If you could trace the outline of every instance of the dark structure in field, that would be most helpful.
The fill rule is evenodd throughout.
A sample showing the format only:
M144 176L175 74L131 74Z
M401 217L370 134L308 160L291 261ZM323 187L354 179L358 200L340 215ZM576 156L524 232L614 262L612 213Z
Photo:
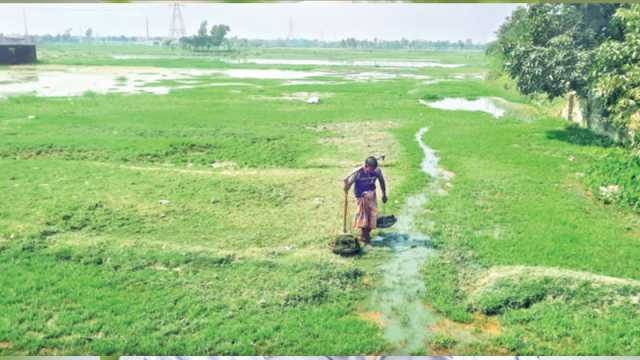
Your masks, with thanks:
M28 64L37 62L36 45L32 44L0 44L0 65Z

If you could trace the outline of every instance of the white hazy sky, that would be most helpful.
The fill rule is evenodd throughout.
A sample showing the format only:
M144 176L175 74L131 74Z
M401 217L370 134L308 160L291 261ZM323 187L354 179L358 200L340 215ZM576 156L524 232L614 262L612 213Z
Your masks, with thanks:
M346 2L328 1L233 4L225 3L183 3L182 12L188 34L195 33L200 22L206 20L211 24L228 24L231 28L230 36L267 39L284 38L288 35L290 18L293 22L293 33L296 38L335 40L351 37L362 39L392 39L463 40L470 38L475 42L484 42L492 40L498 27L517 5L513 4L431 4ZM151 36L168 36L172 10L171 2L146 2L122 4L0 4L0 34L24 34L24 13L30 34L61 33L70 27L74 35L81 35L90 26L97 35L145 36L145 19L148 18Z

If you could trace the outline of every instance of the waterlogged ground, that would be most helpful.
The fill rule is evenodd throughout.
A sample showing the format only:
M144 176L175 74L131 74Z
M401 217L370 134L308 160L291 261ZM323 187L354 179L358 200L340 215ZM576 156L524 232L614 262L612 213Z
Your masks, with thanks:
M630 211L600 204L581 186L581 173L608 150L555 117L559 103L537 103L518 94L508 80L492 78L482 53L327 50L256 50L198 55L154 46L43 46L40 66L0 68L0 187L0 287L0 354L115 354L170 353L248 355L273 354L476 354L631 354L640 351L638 246L640 219ZM370 154L387 155L382 165L389 184L390 202L381 210L400 217L395 227L379 232L361 257L343 258L330 253L328 244L341 230L341 178Z
M470 100L462 98L446 98L444 99L430 102L421 99L420 103L427 106L438 109L449 110L478 111L486 112L498 118L505 114L505 109L496 104L499 100L484 98Z
M44 66L13 66L4 70L0 69L0 97L5 97L20 95L30 95L54 97L78 96L90 92L102 94L109 93L148 93L161 95L166 94L172 89L183 89L201 86L232 86L253 85L245 83L231 82L235 79L299 79L322 76L328 74L323 72L278 70L279 69L234 69L212 70L175 68L171 69L154 67L82 66ZM172 85L161 85L158 83L170 81Z
M379 287L375 289L371 297L371 308L380 313L384 328L385 339L398 347L394 351L401 353L413 353L423 351L427 339L434 334L427 330L437 321L437 315L424 304L425 288L421 272L428 255L432 252L430 236L418 231L418 218L422 213L429 196L437 196L449 179L444 171L438 168L438 159L434 151L426 145L423 138L428 128L420 128L414 137L424 154L419 169L430 177L431 183L416 194L409 196L399 212L399 219L392 231L377 236L373 241L374 247L388 247L391 251L391 258L379 268L383 279Z

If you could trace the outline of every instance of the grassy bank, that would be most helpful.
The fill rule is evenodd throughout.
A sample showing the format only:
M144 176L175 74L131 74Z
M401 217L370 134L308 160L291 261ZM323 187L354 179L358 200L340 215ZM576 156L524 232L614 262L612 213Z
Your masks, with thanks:
M267 354L368 353L382 352L393 346L384 342L381 328L358 313L376 279L375 267L387 256L383 252L349 260L332 255L326 244L341 230L341 178L368 155L385 153L389 159L383 163L390 187L390 210L400 206L405 195L420 186L417 168L413 100L404 97L414 81L399 81L392 84L356 82L322 88L328 95L319 106L279 98L284 93L315 90L312 86L286 86L275 80L245 80L257 86L213 87L174 91L167 95L96 95L68 98L11 97L0 109L0 190L3 194L0 227L1 286L8 290L0 301L1 354L98 354L171 353Z
M408 195L424 190L429 182L419 168L423 155L415 140L416 130L428 126L424 141L438 152L443 167L454 174L446 194L430 194L425 215L417 226L432 237L437 250L425 265L426 305L441 313L421 353L534 353L629 354L638 352L637 315L640 273L637 263L640 217L627 207L602 203L590 190L587 179L598 160L613 150L599 142L584 142L584 134L551 115L555 111L520 95L503 79L487 81L463 76L486 72L486 60L478 53L461 53L276 49L248 51L246 57L314 59L405 59L467 64L461 68L400 68L227 64L207 58L145 58L115 59L109 54L168 55L170 49L76 47L44 47L42 62L61 65L273 68L328 70L335 82L289 85L280 80L241 79L250 86L203 86L221 81L221 77L199 76L200 88L174 89L167 95L92 94L67 98L11 97L0 105L0 268L0 286L8 291L0 298L0 354L250 354L390 353L399 346L384 339L385 322L365 310L372 290L380 286L380 268L393 254L379 246L356 258L340 258L329 251L327 243L341 231L342 177L369 154L387 154L382 164L390 189L386 213L398 213ZM450 97L500 97L508 115L497 120L484 112L436 110L417 101ZM401 77L379 81L347 81L342 75L351 71L422 75L429 78ZM299 92L321 92L321 104L311 105L291 97Z
M510 352L537 354L634 354L640 349L638 334L630 329L637 327L637 297L640 292L640 269L634 259L639 255L637 246L640 218L627 208L605 205L593 196L582 179L611 149L596 141L584 142L584 130L569 127L558 119L539 114L524 117L513 114L499 120L483 115L460 112L445 119L438 115L429 120L430 130L427 140L441 155L441 165L456 174L448 196L434 198L430 204L441 256L431 261L425 269L427 297L440 311L459 321L469 322L475 312L498 316L504 330L491 345L502 347ZM502 90L486 87L484 91L474 88L473 95L501 95ZM447 97L449 89L439 88L428 91Z

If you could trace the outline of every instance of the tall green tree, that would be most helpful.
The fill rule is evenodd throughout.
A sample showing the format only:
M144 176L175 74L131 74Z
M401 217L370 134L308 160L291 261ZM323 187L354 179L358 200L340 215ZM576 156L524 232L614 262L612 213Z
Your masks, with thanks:
M92 28L88 28L85 33L85 38L88 42L92 41L93 37L93 32Z
M209 40L208 37L208 23L206 20L201 23L196 36L194 40L194 44L196 48L199 48L208 47Z
M588 92L589 70L591 66L593 50L605 40L620 37L618 27L610 25L613 15L620 4L535 4L517 9L499 29L497 42L490 47L490 51L501 59L503 69L515 80L520 91L526 94L541 93L551 98L563 95L573 89L582 95Z
M200 25L196 35L188 37L184 37L180 39L180 45L184 47L193 49L195 50L204 48L209 49L212 47L218 47L224 43L226 36L230 30L230 27L226 25L213 25L209 30L207 21L203 21Z
M622 7L615 13L614 20L622 30L622 39L611 39L601 44L594 53L594 64L590 75L593 82L593 94L602 101L609 115L617 126L624 127L628 125L640 127L640 124L630 124L631 120L640 121L640 72L640 3ZM635 129L637 137L640 129ZM635 140L640 142L640 137Z
M230 30L230 27L226 25L215 25L211 27L210 32L210 37L209 42L211 46L216 47L220 46L223 42L225 39L225 37Z

